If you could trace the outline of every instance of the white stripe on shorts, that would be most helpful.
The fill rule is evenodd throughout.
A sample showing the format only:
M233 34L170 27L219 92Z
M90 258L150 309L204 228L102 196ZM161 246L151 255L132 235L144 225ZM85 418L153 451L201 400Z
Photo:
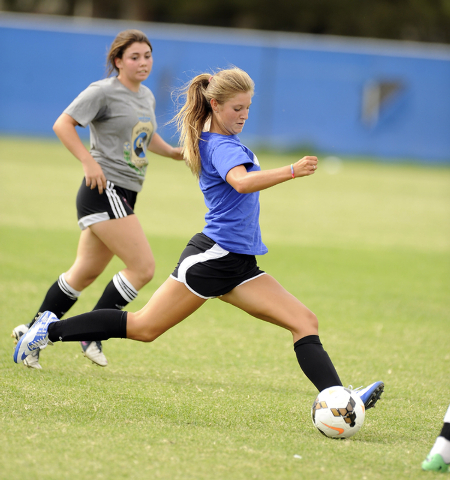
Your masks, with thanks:
M81 218L78 222L78 224L81 230L84 230L89 227L89 226L103 221L110 220L110 216L109 216L108 212L100 212L102 213L97 213L89 215L86 216Z
M125 208L124 208L119 196L114 189L114 183L107 181L107 186L105 192L108 197L110 205L116 219L126 217L127 215Z
M193 293L201 298L208 299L216 297L206 297L195 291L189 286L186 280L186 276L187 270L195 264L221 258L227 255L229 252L224 249L217 244L214 244L213 247L200 254L192 255L188 257L183 260L178 268L178 276L174 277L171 273L170 277L182 283Z
M202 253L190 256L184 259L181 263L178 269L178 280L186 284L186 276L187 270L195 264L224 257L229 253L229 252L224 249L217 244L214 244L212 248Z

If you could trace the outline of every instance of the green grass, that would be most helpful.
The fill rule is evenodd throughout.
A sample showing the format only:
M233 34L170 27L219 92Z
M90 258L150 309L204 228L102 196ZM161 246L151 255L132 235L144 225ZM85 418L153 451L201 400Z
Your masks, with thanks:
M338 174L330 174L325 161L313 177L287 183L262 193L262 230L270 254L259 259L260 267L269 272L319 316L322 342L333 360L344 383L358 386L382 379L387 386L381 402L367 413L365 425L356 436L343 442L324 438L311 425L310 408L317 392L298 368L288 332L250 317L218 300L211 300L194 315L150 345L115 339L104 344L110 365L103 370L85 361L77 344L58 344L42 352L43 371L29 370L12 362L13 343L8 335L13 327L32 318L50 284L73 263L78 237L74 199L82 174L81 166L56 142L0 137L0 299L0 478L11 480L29 477L44 479L227 479L417 479L431 476L419 468L440 429L449 400L450 236L450 168L344 161ZM138 310L173 269L188 238L203 228L204 203L194 179L184 166L162 158L152 157L144 190L139 197L137 211L158 262L155 280L142 289L130 310ZM123 266L115 259L101 277L82 294L71 315L91 309L111 276ZM258 155L264 169L291 163L294 156Z

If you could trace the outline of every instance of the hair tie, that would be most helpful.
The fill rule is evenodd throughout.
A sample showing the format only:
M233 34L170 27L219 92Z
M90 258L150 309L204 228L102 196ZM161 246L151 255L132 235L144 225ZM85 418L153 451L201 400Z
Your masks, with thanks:
M211 81L213 78L213 76L210 76L208 82L211 83Z

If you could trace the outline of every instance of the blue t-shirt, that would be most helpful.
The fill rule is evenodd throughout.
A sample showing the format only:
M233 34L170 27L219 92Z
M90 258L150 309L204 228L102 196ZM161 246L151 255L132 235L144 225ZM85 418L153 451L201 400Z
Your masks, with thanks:
M259 192L244 194L239 193L230 185L226 181L226 176L231 169L242 164L249 171L260 171L259 163L255 155L248 148L244 146L236 135L230 136L207 132L203 132L199 143L201 162L200 187L204 195L205 204L209 210L205 216L206 225L202 232L226 250L235 253L254 255L261 255L267 253L268 249L262 242L259 221L260 206L259 201Z

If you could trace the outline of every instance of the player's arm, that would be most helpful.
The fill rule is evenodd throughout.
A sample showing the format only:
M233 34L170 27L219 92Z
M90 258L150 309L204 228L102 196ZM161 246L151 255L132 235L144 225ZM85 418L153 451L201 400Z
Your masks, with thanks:
M312 175L317 167L318 159L314 156L305 156L291 166L287 166L274 169L258 171L248 172L243 165L236 166L229 171L226 177L226 181L239 193L251 193L263 190L284 182L294 178Z
M106 187L106 178L100 166L91 155L81 140L76 130L77 122L70 115L63 113L56 121L53 127L54 131L63 144L82 164L86 180L86 185L91 187L91 189L98 187L100 194Z
M175 160L183 160L181 153L181 147L173 147L164 141L158 133L154 133L150 142L148 148L151 152L162 156L171 158Z

